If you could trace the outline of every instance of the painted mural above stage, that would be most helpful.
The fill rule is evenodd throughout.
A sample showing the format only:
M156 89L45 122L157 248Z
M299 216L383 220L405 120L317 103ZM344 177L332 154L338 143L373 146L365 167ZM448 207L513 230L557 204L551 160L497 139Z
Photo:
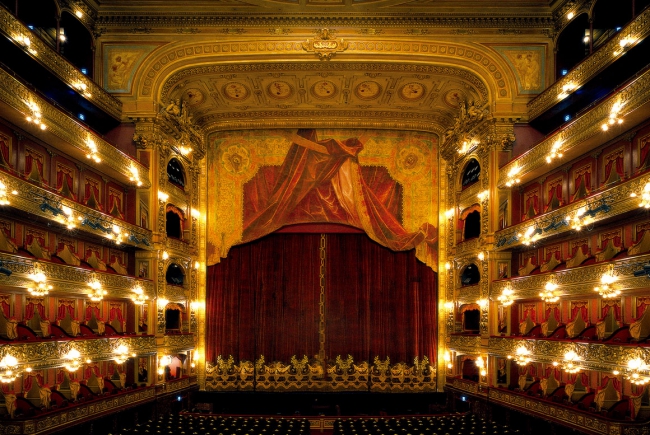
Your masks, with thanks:
M417 257L435 270L437 266L437 229L438 203L437 199L438 153L436 137L427 133L400 131L302 129L298 130L233 131L214 133L210 139L208 173L208 264L214 264L226 257L231 246L254 240L288 225L306 223L339 223L361 228L373 240L396 251L416 249Z
M134 76L137 69L147 55L155 49L158 45L122 45L104 44L102 48L103 50L103 81L104 87L108 92L130 93Z
M492 48L496 50L504 58L515 74L517 83L518 91L521 94L536 94L542 92L545 87L545 61L546 51L544 46L493 46Z

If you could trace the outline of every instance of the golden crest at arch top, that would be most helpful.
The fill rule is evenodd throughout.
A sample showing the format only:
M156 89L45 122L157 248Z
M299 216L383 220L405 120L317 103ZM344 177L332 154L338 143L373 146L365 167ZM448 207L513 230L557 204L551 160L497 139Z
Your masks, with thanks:
M330 60L336 53L345 51L348 47L348 42L341 38L334 38L332 30L325 28L317 31L317 39L309 39L301 44L305 51L314 53L322 60Z

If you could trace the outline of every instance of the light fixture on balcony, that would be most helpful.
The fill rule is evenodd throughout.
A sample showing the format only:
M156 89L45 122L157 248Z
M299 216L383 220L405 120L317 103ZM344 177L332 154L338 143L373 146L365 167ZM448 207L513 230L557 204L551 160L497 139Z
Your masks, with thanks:
M576 84L572 82L568 82L562 86L562 90L561 91L558 95L558 99L562 100L563 99L567 97L570 93L577 89L577 85Z
M99 163L101 162L101 158L99 157L98 150L97 146L94 140L90 137L89 136L86 140L86 144L88 148L86 155L87 158Z
M63 356L64 361L63 366L67 371L72 372L76 372L80 368L82 363L81 359L81 355L79 351L73 348L67 354Z
M129 354L129 350L125 345L121 345L115 349L114 352L114 361L118 364L122 364L126 362L132 355Z
M513 296L514 294L511 283L507 283L506 287L503 289L502 293L497 299L500 305L507 306L509 306L513 304L514 300Z
M28 290L31 295L37 297L41 297L47 295L52 288L52 286L47 283L47 278L41 267L39 263L35 263L33 266L33 271L28 276L29 279L33 281L33 284L28 287Z
M93 273L87 285L92 289L88 296L92 301L97 302L103 300L103 298L107 293L107 291L103 289L102 283L98 280L97 275Z
M637 349L635 350L636 356L628 361L627 366L624 368L622 373L623 377L627 379L634 385L642 386L650 383L650 366L642 359L642 353ZM622 374L616 369L613 374L617 375Z
M136 281L136 283L132 290L133 294L131 297L132 301L137 305L141 305L145 303L148 299L144 293L144 291L140 283Z
M33 55L37 55L38 53L37 52L32 46L31 40L29 36L23 34L19 34L12 38L24 49Z
M555 276L551 276L545 285L544 290L540 292L540 296L543 301L547 303L555 303L560 299L556 292L558 287Z
M562 363L555 361L552 363L554 367L558 367L570 374L578 373L581 369L579 362L581 359L577 353L572 350L570 350L565 353Z
M487 190L483 190L477 194L477 198L482 202L487 199L489 195L489 191Z
M614 268L613 264L609 264L607 270L601 277L600 281L600 285L595 287L594 290L604 299L609 299L618 297L622 293L615 284L619 278L615 274Z
M507 355L507 358L515 362L519 365L524 366L528 364L532 361L531 357L531 352L526 346L522 344L516 350L514 355Z
M18 369L19 367L18 360L13 356L7 353L0 361L0 383L12 383L16 380L19 373Z
M27 105L31 113L31 114L26 117L27 121L35 124L42 130L46 130L46 126L42 120L42 114L39 107L34 103L30 101Z
M10 205L9 197L9 193L6 185L1 179L0 182L0 205ZM16 195L19 193L15 190L12 190L11 193L12 195Z
M132 164L131 164L129 168L129 172L131 173L129 180L135 184L139 187L143 184L139 177L139 172L137 168Z
M463 138L462 141L461 146L458 150L459 155L460 154L465 154L476 147L477 146L479 142L475 139Z
M520 183L521 179L517 176L521 170L521 167L517 166L514 166L514 167L510 169L507 175L506 183L505 183L507 187L511 187Z
M165 202L168 200L169 196L168 194L162 191L158 191L158 198L160 201Z
M634 192L630 194L630 197L640 197L639 207L642 208L650 209L650 182L649 182L644 185L644 186L640 193L638 193Z
M453 367L452 361L451 360L451 356L449 351L445 351L443 357L446 367L451 370Z
M616 102L612 107L609 114L608 119L601 125L602 131L607 131L610 127L616 124L623 124L623 119L618 116L623 106L620 102Z
M128 234L122 232L122 231L121 227L115 224L113 224L111 229L105 237L111 240L112 240L116 243L114 244L120 245L127 237L128 239Z
M561 151L562 141L558 139L552 146L551 150L548 155L547 154L546 161L547 163L551 163L555 158L561 158L563 157L563 153Z
M542 233L543 233L542 229L536 226L531 226L523 233L517 233L517 237L524 245L529 246L539 240Z
M58 216L56 220L63 224L69 230L76 228L78 221L83 219L80 217L75 217L73 210L69 207L63 205L61 208L63 214Z

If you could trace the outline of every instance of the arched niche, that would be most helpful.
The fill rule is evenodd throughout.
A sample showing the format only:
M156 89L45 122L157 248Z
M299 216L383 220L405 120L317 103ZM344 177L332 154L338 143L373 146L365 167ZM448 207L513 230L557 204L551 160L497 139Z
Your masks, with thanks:
M480 210L481 208L479 204L475 204L462 211L460 215L460 219L462 223L462 237L461 241L469 240L475 238L479 237L481 233L481 215Z
M185 216L183 211L179 208L169 203L166 208L166 233L167 237L178 239L182 239L183 235Z
M480 328L480 308L478 304L472 303L470 304L465 304L460 306L461 324L462 332L478 333Z
M574 18L561 32L556 43L557 50L556 63L556 79L562 76L564 71L569 71L589 54L589 42L585 42L585 37L589 35L589 19L586 13L583 13Z
M180 188L184 190L185 188L185 178L183 166L176 158L171 158L167 165L167 173L168 179L171 183Z
M184 285L184 281L185 275L183 268L179 265L175 263L171 263L167 269L165 277L168 284L180 286Z
M460 278L461 282L461 286L469 286L478 284L480 281L480 275L479 268L473 263L468 265L462 270Z
M464 168L462 173L461 182L461 186L463 189L475 183L480 179L480 175L481 169L479 162L475 159L471 158L467 163Z

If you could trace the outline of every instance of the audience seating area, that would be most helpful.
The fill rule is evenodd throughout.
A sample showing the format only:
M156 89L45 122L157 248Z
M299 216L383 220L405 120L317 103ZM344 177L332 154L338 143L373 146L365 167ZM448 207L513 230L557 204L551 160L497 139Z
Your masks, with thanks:
M521 433L517 430L511 430L505 425L479 418L474 415L448 415L446 416L416 417L388 418L340 419L335 422L333 435L350 435L354 434L375 435L401 434L406 435L485 435L516 434Z
M115 435L136 434L179 435L224 435L228 434L249 435L310 435L310 425L307 419L292 419L265 417L233 417L211 416L198 416L187 414L173 414L166 417L160 417L157 421L150 420L145 424L137 424L134 428L121 430Z

